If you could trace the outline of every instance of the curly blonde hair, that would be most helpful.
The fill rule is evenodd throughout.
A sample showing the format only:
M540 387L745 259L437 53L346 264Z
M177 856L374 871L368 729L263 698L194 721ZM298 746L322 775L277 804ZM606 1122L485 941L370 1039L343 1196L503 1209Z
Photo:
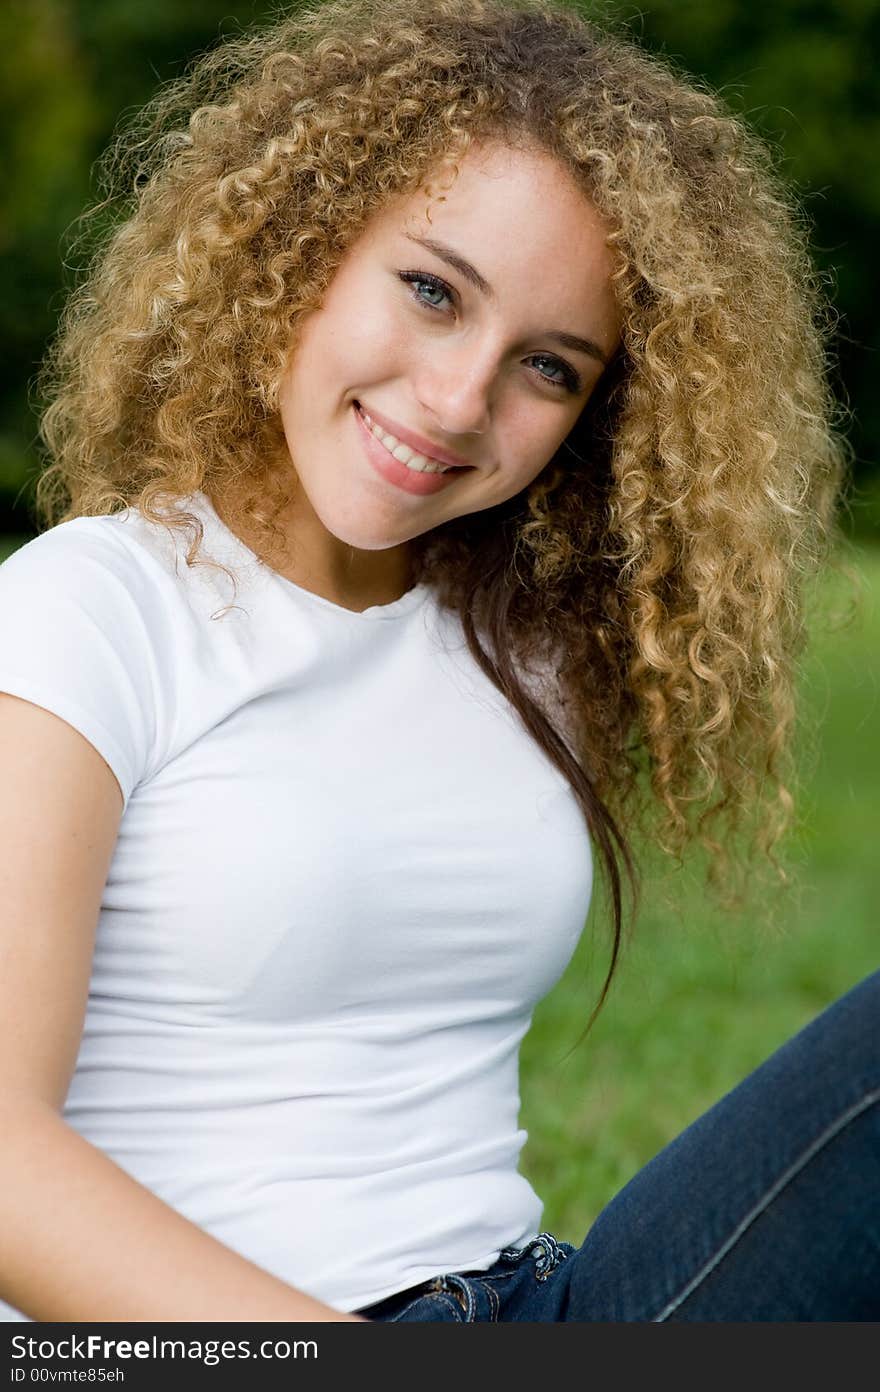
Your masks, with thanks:
M601 856L613 904L614 944L602 1004L621 940L621 863L638 899L630 836L636 826L676 858L696 838L709 850L709 879L728 906L739 902L727 845L733 833L750 826L749 852L787 878L773 850L791 820L797 659L804 645L804 581L831 553L846 462L825 372L829 315L809 257L804 223L761 142L714 97L609 26L598 27L561 0L326 0L207 52L180 81L167 85L107 153L100 223L116 212L82 283L70 299L41 381L50 402L41 426L51 459L36 488L41 525L137 506L148 518L192 529L188 560L201 559L198 517L164 506L204 489L232 528L258 534L263 557L279 554L278 513L290 497L276 395L300 323L317 307L345 251L390 196L414 191L440 162L485 136L541 147L563 163L612 227L623 344L571 435L532 486L506 504L446 524L411 543L417 575L460 613L473 653L574 788ZM551 666L556 686L549 704L528 691L525 674Z

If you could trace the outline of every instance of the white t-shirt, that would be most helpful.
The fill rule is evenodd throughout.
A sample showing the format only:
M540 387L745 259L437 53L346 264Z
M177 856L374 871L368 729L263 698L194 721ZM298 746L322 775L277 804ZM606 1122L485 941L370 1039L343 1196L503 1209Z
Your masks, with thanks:
M236 1251L305 1292L349 1312L443 1272L487 1268L504 1247L525 1243L538 1232L542 1203L516 1167L526 1134L519 1126L518 1052L535 1005L562 976L584 925L593 881L589 837L570 787L469 655L459 621L422 584L392 604L354 613L300 588L259 563L199 494L189 501L205 522L204 552L234 568L240 586L214 567L185 565L185 544L135 511L62 523L22 547L0 567L0 688L49 709L80 731L104 757L122 787L124 811L101 908L83 1036L65 1112L67 1122L155 1194Z

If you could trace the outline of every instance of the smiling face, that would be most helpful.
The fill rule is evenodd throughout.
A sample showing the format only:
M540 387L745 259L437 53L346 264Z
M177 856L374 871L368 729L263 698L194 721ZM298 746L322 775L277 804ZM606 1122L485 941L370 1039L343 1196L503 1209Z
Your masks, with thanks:
M349 548L374 554L374 574L400 574L407 542L453 518L495 506L526 488L548 463L577 420L619 340L619 317L610 282L614 261L606 242L608 228L562 166L545 152L524 152L494 142L472 148L460 162L457 176L447 169L414 195L394 200L374 218L344 257L318 310L305 321L281 386L279 404L286 441L300 485L288 518L294 547L309 555L312 571L333 575Z

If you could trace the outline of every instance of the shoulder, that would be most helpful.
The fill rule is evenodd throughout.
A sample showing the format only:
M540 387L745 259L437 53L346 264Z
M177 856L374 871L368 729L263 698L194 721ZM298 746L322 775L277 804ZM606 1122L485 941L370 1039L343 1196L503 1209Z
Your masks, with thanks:
M164 670L168 628L162 614L161 578L151 575L137 553L120 542L111 518L80 518L58 525L21 546L0 565L0 689L53 713L80 732L102 756L118 780L125 802L155 756L165 694Z
M137 784L153 775L176 751L249 697L262 672L253 652L263 641L260 627L238 621L246 611L234 598L238 576L231 545L223 546L223 535L204 535L206 564L187 564L193 533L149 520L133 509L111 516L78 518L57 525L20 547L0 567L0 689L48 709L70 723L96 747L116 775L126 802ZM220 567L229 559L232 577Z
M195 607L213 609L233 602L238 580L228 561L212 554L210 530L204 529L198 564L190 565L187 558L194 530L148 519L133 507L108 516L74 518L56 525L19 547L0 566L0 605L13 596L53 594L58 605L86 604L92 612L113 607L126 598L141 608L145 618L158 605L166 619ZM203 524L207 521L195 504L189 514ZM183 501L178 511L190 511Z
M92 577L133 581L152 569L150 548L143 545L142 529L128 526L128 513L101 517L82 517L63 522L38 535L15 550L0 566L0 585L26 581L37 584L43 579L59 582L66 575L81 581Z
M64 625L75 611L100 622L102 614L148 602L149 578L135 551L121 543L112 518L80 518L59 524L22 545L0 565L0 622L6 628L14 616L39 615L42 625Z

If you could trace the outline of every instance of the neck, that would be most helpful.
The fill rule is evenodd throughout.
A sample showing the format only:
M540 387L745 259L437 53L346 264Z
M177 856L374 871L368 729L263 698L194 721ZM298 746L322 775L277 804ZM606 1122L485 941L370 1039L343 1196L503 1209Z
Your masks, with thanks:
M269 567L295 584L339 606L360 612L367 608L393 603L413 586L413 574L410 548L406 543L383 550L364 550L349 545L328 532L310 510L305 516L295 500L279 514L278 521L284 534L283 548L270 553L254 525L245 518L230 518L212 498L214 509L226 526Z
M314 558L301 555L299 563L278 570L286 578L337 605L360 612L366 608L393 603L412 587L411 559L403 548L395 548L393 552L367 552L346 546L339 556Z

